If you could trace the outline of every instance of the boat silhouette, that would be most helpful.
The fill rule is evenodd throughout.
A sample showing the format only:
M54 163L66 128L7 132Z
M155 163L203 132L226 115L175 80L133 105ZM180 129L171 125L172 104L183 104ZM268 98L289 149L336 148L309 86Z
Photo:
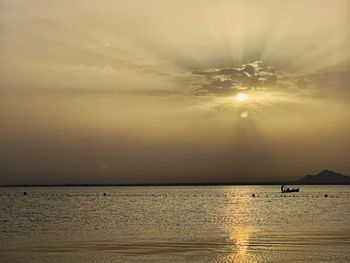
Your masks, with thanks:
M291 189L288 188L283 190L280 192L284 193L299 192L299 188L295 188Z

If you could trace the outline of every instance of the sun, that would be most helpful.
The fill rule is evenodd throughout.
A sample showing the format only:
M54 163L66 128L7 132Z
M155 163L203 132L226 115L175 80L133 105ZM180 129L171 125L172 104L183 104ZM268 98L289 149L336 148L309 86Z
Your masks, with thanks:
M242 101L240 102L247 100L248 99L248 95L245 93L238 93L235 98L237 101Z

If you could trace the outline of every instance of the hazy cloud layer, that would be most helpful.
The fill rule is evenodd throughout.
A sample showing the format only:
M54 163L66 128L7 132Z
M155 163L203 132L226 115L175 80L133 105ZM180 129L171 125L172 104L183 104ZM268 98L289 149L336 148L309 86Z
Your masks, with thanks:
M238 89L246 89L263 87L275 85L278 79L275 68L268 66L263 66L262 61L255 61L255 62L244 64L240 67L235 67L218 69L200 70L191 72L196 75L204 76L206 81L195 83L194 86L195 86L194 91L195 93L200 95L207 94L224 94L231 93Z
M302 75L293 75L271 66L265 66L262 61L255 61L255 62L244 64L240 67L222 68L216 68L205 70L197 70L192 72L192 74L199 77L197 81L191 82L192 88L192 92L196 95L229 95L240 91L277 89L282 90L290 89L299 90L309 90L314 92L312 94L349 94L350 70L314 72Z
M163 0L141 1L86 1L0 0L0 121L0 183L89 183L196 182L258 180L273 179L286 180L328 168L349 174L350 84L350 0L266 1L171 1ZM239 101L234 99L235 93L247 91L247 100Z
M296 84L298 88L307 89L314 89L318 93L322 95L326 95L339 96L343 97L350 94L350 89L349 85L350 81L350 70L343 70L341 71L332 71L318 72L306 75L300 77L296 79Z

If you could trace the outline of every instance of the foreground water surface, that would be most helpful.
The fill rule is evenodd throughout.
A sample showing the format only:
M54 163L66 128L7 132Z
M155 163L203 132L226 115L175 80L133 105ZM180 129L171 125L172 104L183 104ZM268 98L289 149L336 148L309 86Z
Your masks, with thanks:
M299 193L283 194L279 193L279 186L185 186L149 187L66 187L0 188L0 262L202 262L350 262L350 186L301 186Z

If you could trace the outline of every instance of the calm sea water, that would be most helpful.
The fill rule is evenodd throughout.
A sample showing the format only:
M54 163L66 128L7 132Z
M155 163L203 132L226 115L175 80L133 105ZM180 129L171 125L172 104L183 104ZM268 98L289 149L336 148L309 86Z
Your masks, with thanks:
M0 262L202 262L350 262L350 186L300 186L301 192L289 194L279 194L279 186L220 186L182 187L97 187L19 188L0 188ZM23 191L28 192L25 197Z

